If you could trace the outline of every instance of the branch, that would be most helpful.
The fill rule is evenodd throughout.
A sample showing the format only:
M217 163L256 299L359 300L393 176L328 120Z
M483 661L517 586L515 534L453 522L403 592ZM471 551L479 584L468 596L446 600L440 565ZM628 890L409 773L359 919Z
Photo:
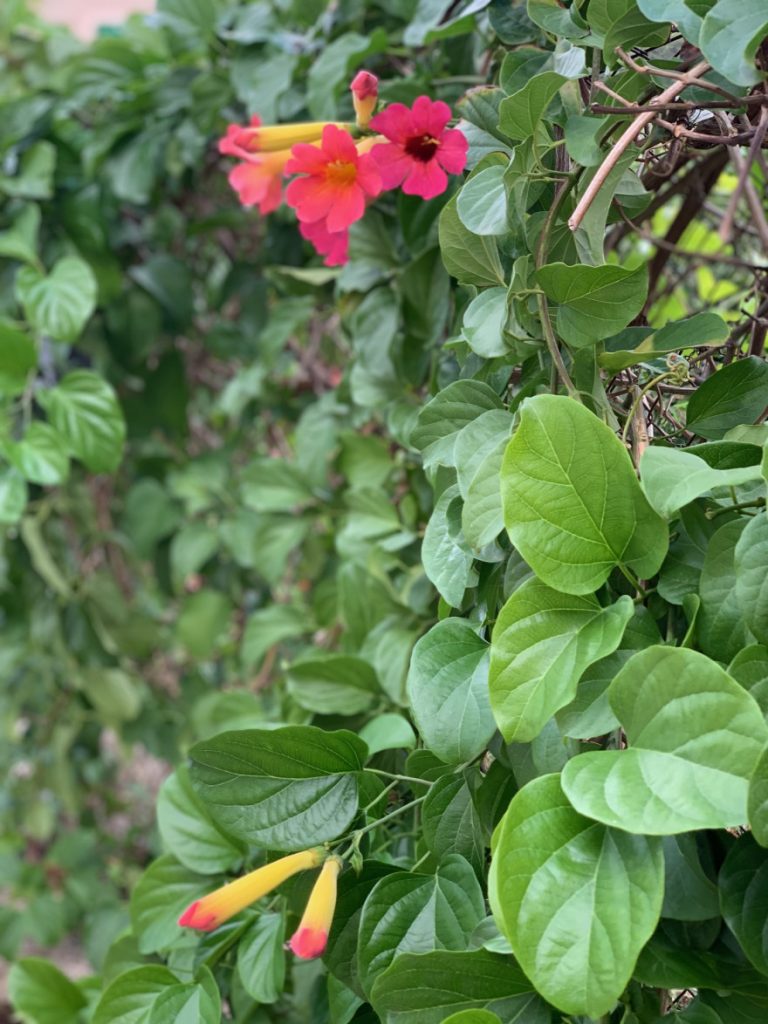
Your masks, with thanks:
M590 182L567 224L574 233L581 223L605 181L628 147L635 139L658 115L656 109L637 115L612 148ZM677 79L653 101L654 107L663 108L664 104L674 99L688 85L693 83L711 67L706 61L701 61L683 77Z

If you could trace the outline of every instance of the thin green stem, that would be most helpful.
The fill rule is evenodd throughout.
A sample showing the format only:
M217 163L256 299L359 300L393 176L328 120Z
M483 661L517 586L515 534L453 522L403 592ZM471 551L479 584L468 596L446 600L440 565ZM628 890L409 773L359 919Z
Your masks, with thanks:
M618 567L625 577L641 597L641 599L647 597L649 593L641 584L639 580L627 567L620 563L619 563Z
M414 863L409 870L414 871L419 867L426 861L428 860L431 855L431 851L428 851Z
M766 498L759 498L748 501L740 502L725 506L720 507L714 510L708 510L705 514L708 519L712 520L725 513L746 509L764 507L766 504Z
M367 813L369 809L379 802L382 799L398 784L398 780L393 780L371 801L361 810L363 814Z
M392 773L384 770L368 767L364 770L376 774L381 775L396 781L410 782L429 787L434 784L432 782L427 780L400 774Z

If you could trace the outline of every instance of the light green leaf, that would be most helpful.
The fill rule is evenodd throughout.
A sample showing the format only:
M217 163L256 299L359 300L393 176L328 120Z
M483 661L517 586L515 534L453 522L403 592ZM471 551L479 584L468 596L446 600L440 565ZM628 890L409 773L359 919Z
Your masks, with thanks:
M665 23L673 22L688 41L697 45L702 24L702 18L683 0L637 0L638 9L650 20Z
M501 1024L500 1020L494 1013L481 1009L474 1010L464 1010L450 1016L443 1021L443 1024Z
M139 949L144 955L169 948L181 933L177 920L189 904L208 890L214 890L215 884L191 871L170 855L164 855L151 863L132 891L130 904L132 928L138 940Z
M730 429L743 424L753 424L768 406L768 363L755 356L749 356L721 367L699 386L688 402L686 415L687 427L695 433L709 439L721 439Z
M650 503L659 514L669 520L682 506L717 487L729 487L761 479L760 465L723 469L712 468L703 460L690 452L679 449L653 446L646 449L640 462L640 475L643 489Z
M462 225L477 236L487 236L506 235L510 229L507 219L507 196L504 181L505 166L495 165L478 172L465 183L458 195L456 209Z
M768 644L768 513L762 512L749 521L737 541L734 554L735 586L735 596L739 605L747 627L761 644Z
M234 867L243 858L245 846L232 839L218 828L209 814L206 805L197 795L191 785L187 768L181 764L165 781L158 794L156 814L159 830L165 849L190 870L204 875L221 873Z
M634 609L632 599L624 595L608 608L601 608L595 596L575 596L559 593L534 578L522 584L502 608L493 630L489 684L491 707L497 723L507 743L532 741L555 712L569 704L576 695L578 680L588 666L616 650Z
M318 651L314 655L292 662L286 673L289 693L300 706L320 714L356 715L369 709L380 693L375 671L367 661L359 657Z
M92 1024L149 1024L152 1008L159 994L171 986L178 985L178 978L165 967L157 965L147 965L130 970L120 975L106 988L96 1006L92 1019Z
M358 809L357 773L361 770L368 750L358 737L347 731L326 731L312 726L291 726L273 730L245 730L224 733L196 745L190 750L192 783L214 819L226 832L249 843L284 852L296 851L338 837L349 825Z
M217 17L217 7L216 0L158 0L158 13L164 22L182 32L193 32L203 38L210 36L215 26Z
M252 669L259 665L269 649L285 640L302 636L311 629L312 622L307 610L294 605L284 604L272 604L256 610L247 620L242 639L241 658L245 668Z
M508 446L502 469L501 489L506 528L516 549L541 579L555 589L572 594L592 593L604 583L616 565L624 565L642 579L656 574L668 548L668 530L662 519L652 510L638 484L628 453L611 429L579 403L561 396L539 395L522 402L520 424Z
M725 828L741 824L747 819L747 795L749 779L768 736L765 720L755 700L718 665L698 652L656 645L635 654L614 679L609 692L611 705L626 733L628 749L581 754L569 761L563 772L562 787L576 810L589 817L630 832L663 835L705 828Z
M87 1000L79 988L64 975L49 961L34 957L19 959L11 968L8 977L8 996L16 1013L31 1024L78 1024L81 1010L86 1006Z
M169 987L159 994L152 1006L148 1024L221 1024L221 1002L218 989L214 981L213 986L215 997L207 988L197 984L180 984Z
M424 572L447 603L452 607L460 607L466 590L477 582L477 577L473 569L473 555L461 532L461 501L457 484L445 490L437 501L425 530L421 553Z
M761 75L755 65L755 58L758 48L768 34L768 12L762 0L719 0L704 17L698 41L699 48L715 70L737 85L752 86L761 80Z
M499 129L512 140L524 140L532 136L545 112L562 86L568 79L564 76L551 71L546 71L532 77L523 87L502 101L499 111Z
M656 927L662 905L664 881L663 853L660 840L611 829L581 816L568 804L557 775L546 775L528 784L513 799L495 835L488 894L497 924L508 938L518 961L541 995L563 1012L597 1018L613 1008L631 977L637 957Z
M13 177L0 174L0 194L29 199L50 199L53 195L53 183L57 154L56 148L51 141L41 140L34 143L25 150L21 158L18 171Z
M458 764L472 761L484 750L496 728L488 699L488 644L481 638L466 619L449 618L438 623L416 643L412 654L407 689L415 722L428 748L447 763Z
M507 445L508 430L491 450L487 452L478 466L469 484L462 510L462 529L466 539L473 549L479 550L494 541L504 527L504 517L501 492L501 472Z
M285 928L285 914L281 912L263 912L249 927L239 941L237 951L237 973L246 991L257 1003L270 1004L276 1002L282 994L285 981L285 954L284 950Z
M87 370L78 370L69 373L54 387L38 393L37 399L45 409L53 426L64 440L71 455L79 459L91 472L114 472L121 461L126 431L125 420L113 388L98 374Z
M482 950L467 952L437 950L426 954L404 954L396 959L389 969L377 978L371 996L372 1006L384 1024L442 1024L446 1017L461 1010L486 1008L506 1021L522 1024L549 1024L552 1011L539 1000L521 969L510 958Z
M487 359L505 355L508 349L504 335L504 331L508 316L507 295L506 289L498 287L483 290L472 300L465 311L462 326L462 336L473 352Z
M25 389L30 372L36 368L38 360L37 350L33 341L30 337L10 324L0 321L0 393L10 395L20 394Z
M768 919L765 913L765 908L768 901L768 851L760 848L751 835L744 835L731 848L720 870L718 882L722 915L738 941L739 945L755 968L763 974L768 974Z
M58 260L47 275L34 266L23 266L16 275L16 295L23 307L26 317L39 332L61 342L71 342L76 340L96 307L97 283L90 266L79 257L65 256Z
M9 444L7 452L9 460L29 482L47 486L63 483L69 475L69 458L63 442L56 430L50 424L37 420L32 422L19 442Z
M420 410L416 423L410 435L410 443L422 452L423 463L425 467L437 464L451 466L455 464L455 447L458 435L467 425L488 411L502 409L502 403L496 392L486 382L471 380L459 380L450 384L439 392Z
M363 906L358 935L359 950L358 963L363 988L369 993L377 977L399 956L405 953L425 953L437 949L462 950L467 948L470 936L485 914L483 895L473 869L464 858L454 855L443 859L434 875L424 875L401 871L386 876L375 884Z
M687 349L720 345L728 337L729 327L725 320L715 313L703 312L646 334L641 342L634 349L618 348L609 342L606 351L598 354L598 364L614 373L621 370L675 351ZM623 340L625 336L620 333L618 340Z
M459 432L454 445L453 458L456 469L458 482L462 497L466 498L469 488L477 470L487 455L496 449L500 441L504 443L509 439L514 417L505 409L491 409L470 422Z
M556 329L566 343L576 348L588 347L600 340L610 337L628 325L642 309L647 296L647 268L644 264L634 270L612 265L593 266L553 263L540 268L534 276L549 300L556 305Z
M370 755L386 750L399 749L411 750L416 746L417 738L410 723L401 715L394 713L377 714L360 729L358 734L361 740L366 743Z
M497 244L493 236L479 236L470 231L462 224L457 211L457 201L454 196L442 209L439 220L439 240L441 256L447 271L461 283L481 287L505 285L505 277L500 258Z
M38 236L41 219L40 207L33 203L29 203L23 207L22 211L15 217L11 225L7 230L0 232L0 257L4 257L17 260L34 266L39 264L39 258L37 254L38 244Z
M23 515L27 503L28 493L27 485L25 480L18 470L11 467L4 467L0 472L0 524L7 525L14 525L18 523Z
M755 839L762 847L768 847L768 749L766 749L759 758L750 782L748 800L748 812L749 822Z
M746 525L746 519L740 518L729 522L719 528L712 537L706 551L699 586L701 606L696 626L696 632L699 645L704 653L717 660L728 661L735 657L741 649L755 641L749 629L738 596L738 588L735 564L735 551L741 535Z

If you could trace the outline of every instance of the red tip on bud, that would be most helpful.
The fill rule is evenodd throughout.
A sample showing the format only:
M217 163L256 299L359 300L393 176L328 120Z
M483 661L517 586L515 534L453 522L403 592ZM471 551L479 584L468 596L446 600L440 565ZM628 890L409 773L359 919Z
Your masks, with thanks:
M350 84L350 88L356 98L360 100L378 96L378 78L373 74L364 70L360 70L356 75Z
M197 900L190 905L178 919L178 924L183 927L189 927L197 930L206 932L214 930L218 926L219 920L216 914L200 909L201 900Z
M292 952L301 959L313 959L319 957L324 953L327 943L328 935L327 931L309 928L300 928L292 937L288 945Z

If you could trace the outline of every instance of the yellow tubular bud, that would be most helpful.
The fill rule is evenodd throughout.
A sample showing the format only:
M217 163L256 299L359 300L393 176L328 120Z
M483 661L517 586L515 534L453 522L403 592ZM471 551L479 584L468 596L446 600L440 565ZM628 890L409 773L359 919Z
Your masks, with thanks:
M294 954L303 959L311 959L322 955L325 949L335 909L337 894L337 879L343 863L339 857L331 856L324 864L311 893L298 929L291 938L289 945Z
M254 129L257 150L263 152L270 152L278 150L287 149L298 143L311 143L319 141L327 124L332 123L342 129L349 130L352 126L346 123L328 122L309 122L292 124L259 126Z
M211 931L252 903L261 898L297 872L318 866L323 860L326 852L319 847L286 856L257 869L192 903L179 918L179 925L203 931Z
M356 140L356 146L357 150L360 155L367 153L377 144L386 143L387 139L382 135L372 135Z

